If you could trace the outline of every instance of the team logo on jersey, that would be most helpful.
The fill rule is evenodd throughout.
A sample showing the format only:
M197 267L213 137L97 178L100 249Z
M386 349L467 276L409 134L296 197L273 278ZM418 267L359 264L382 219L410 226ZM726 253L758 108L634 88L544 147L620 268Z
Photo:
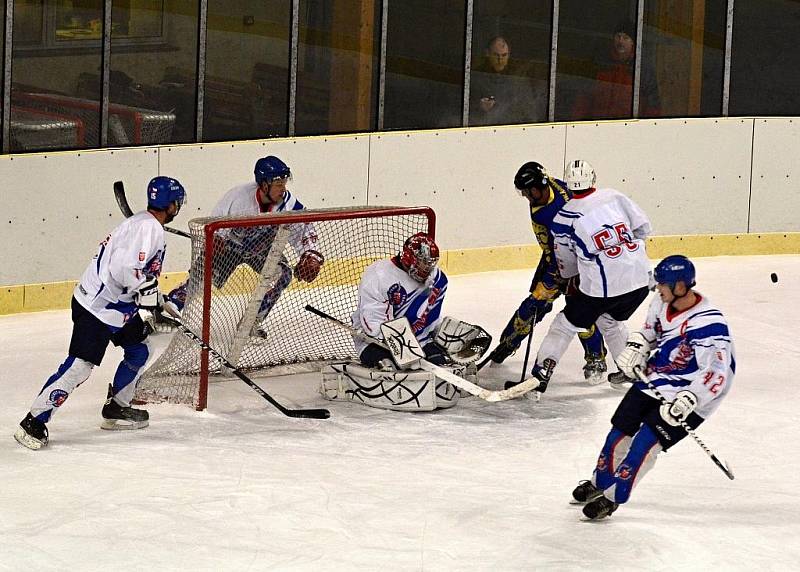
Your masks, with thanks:
M163 256L161 251L159 250L153 258L149 261L144 269L145 276L160 276L161 271L162 267L162 260Z
M387 293L389 302L395 307L401 306L405 301L407 299L408 295L404 287L400 283L395 283L388 289Z
M49 396L49 400L53 405L55 407L59 407L65 402L69 395L67 392L61 389L56 389L51 392Z
M623 480L628 480L631 478L632 474L631 468L625 464L621 464L618 468L614 476Z

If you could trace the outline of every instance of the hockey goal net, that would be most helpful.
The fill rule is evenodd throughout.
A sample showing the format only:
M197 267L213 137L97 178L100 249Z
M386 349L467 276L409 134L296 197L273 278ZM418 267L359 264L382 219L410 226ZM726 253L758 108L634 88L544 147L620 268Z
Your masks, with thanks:
M216 217L193 219L189 224L192 241L192 261L182 317L183 323L240 370L276 375L314 371L330 361L355 359L353 340L349 334L306 311L304 306L311 305L349 324L358 302L358 283L366 266L377 260L395 255L408 237L418 232L435 233L435 214L429 207L356 207L350 208L295 211L244 217ZM162 354L146 371L138 383L135 399L141 402L167 402L189 404L200 410L207 408L209 378L225 378L225 369L195 343L177 331ZM314 282L305 283L290 275L302 252L301 240L315 234L315 247L326 259ZM275 299L274 304L263 319L265 304Z

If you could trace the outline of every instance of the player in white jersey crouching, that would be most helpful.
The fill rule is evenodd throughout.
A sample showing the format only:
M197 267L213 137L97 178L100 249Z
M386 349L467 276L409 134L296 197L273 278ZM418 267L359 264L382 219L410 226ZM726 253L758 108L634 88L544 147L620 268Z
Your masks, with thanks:
M565 298L565 308L556 316L540 346L532 373L540 382L534 393L538 397L546 390L554 369L576 334L597 325L612 356L616 359L624 349L627 333L624 323L647 297L650 278L650 265L645 248L645 240L652 230L646 214L630 199L612 188L595 188L596 174L587 161L575 160L566 165L565 180L574 197L557 212L550 228L553 235L554 251L562 279L579 278L578 292Z
M450 366L455 358L456 363L452 368L457 375L465 375L466 365L475 361L487 350L492 338L482 328L450 318L441 319L441 310L449 282L444 272L438 268L439 250L433 238L424 233L417 233L406 240L401 252L391 258L377 261L366 268L359 285L359 304L352 317L354 328L361 334L353 337L360 364L334 364L323 377L322 394L329 398L356 401L375 407L398 410L424 411L454 406L460 396L456 388L426 371L408 371L397 365L396 355L388 348L390 336L383 333L398 327L418 346L425 360L439 366ZM399 346L408 345L401 339Z
M253 215L304 210L305 206L286 188L292 176L289 166L277 157L271 155L257 160L254 169L254 180L234 187L225 193L212 210L211 215L215 217ZM212 280L215 288L221 288L240 265L247 264L257 273L261 272L277 231L277 225L252 228L229 229L216 233L214 239L214 259L212 263ZM266 292L258 312L254 334L258 335L262 324L293 278L306 282L313 282L317 277L324 262L324 256L318 251L318 239L313 223L293 225L289 237L289 242L298 256L298 263L292 269L284 256L278 264L280 273L275 285ZM166 303L172 315L180 315L186 301L188 281L169 292Z
M48 445L48 431L46 426L57 409L63 405L73 390L88 378L94 366L100 366L109 342L124 349L124 356L108 389L108 398L102 409L103 429L138 429L148 426L148 411L132 408L130 404L139 375L149 356L146 338L152 331L152 312L162 303L157 281L163 265L166 247L163 225L172 221L185 201L185 190L177 180L160 176L151 180L147 188L148 208L126 219L101 242L97 253L84 272L74 291L71 304L73 328L68 357L45 383L14 436L20 444L35 450Z
M668 450L687 435L682 422L695 429L716 410L730 389L736 368L734 346L725 317L705 297L695 290L695 268L685 256L673 255L662 260L655 268L658 296L651 301L644 327L630 335L625 349L617 359L617 364L626 375L636 379L636 368L641 369L650 383L657 388L668 402L663 404L645 383L638 381L629 389L611 419L612 427L602 448L591 480L581 482L573 492L573 502L584 503L583 514L590 519L600 519L608 516L629 499L632 489L654 464L658 453Z

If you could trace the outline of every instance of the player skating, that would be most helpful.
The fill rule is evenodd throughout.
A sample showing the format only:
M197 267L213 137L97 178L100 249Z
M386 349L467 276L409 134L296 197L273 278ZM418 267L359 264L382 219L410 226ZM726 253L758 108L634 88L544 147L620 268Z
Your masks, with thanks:
M541 381L536 391L540 394L546 390L554 369L576 333L589 329L594 323L599 328L614 359L624 350L627 331L624 323L647 297L650 278L650 265L645 248L645 240L652 230L646 214L630 199L612 188L595 188L596 175L590 163L576 159L567 165L565 176L566 183L573 196L554 216L551 231L553 236L554 252L560 275L565 279L580 278L576 294L565 297L565 308L555 317L539 349L532 374Z
M112 231L100 245L97 253L86 269L74 291L71 304L73 329L67 358L46 382L14 436L20 444L34 450L48 445L48 430L46 426L57 408L61 407L74 389L88 378L94 366L100 366L109 342L123 348L124 356L108 389L108 398L102 409L102 429L138 429L148 426L148 412L130 407L139 373L149 357L149 349L145 339L152 331L152 311L158 308L162 299L158 285L166 248L163 226L173 220L185 202L185 190L177 180L161 176L151 180L147 188L148 208L127 219Z
M581 482L573 492L573 502L584 503L583 514L590 519L599 519L611 515L619 505L628 501L633 487L654 465L657 455L673 446L687 435L681 421L695 429L716 410L730 389L736 369L734 346L725 317L707 298L695 290L695 268L685 256L673 255L662 260L655 268L658 296L652 299L643 329L631 334L624 350L617 359L617 364L626 375L636 379L636 368L642 368L648 380L670 403L663 404L645 383L638 381L628 390L611 419L612 427L605 440L591 480Z
M283 161L273 155L257 160L254 170L254 181L233 187L218 202L210 215L214 217L240 216L303 210L304 206L286 187L291 178L291 170ZM239 265L246 264L258 273L261 271L277 231L277 225L267 225L259 227L224 230L215 235L212 281L215 287L221 288ZM299 258L293 270L286 259L282 257L278 265L280 274L274 286L267 291L260 306L255 324L258 334L264 321L294 276L303 281L310 282L315 280L325 259L317 248L318 237L311 223L294 225L290 233L289 241ZM179 314L183 309L187 292L187 282L170 292L167 298L173 312Z
M554 300L563 292L571 293L567 287L567 281L560 277L553 251L553 238L550 232L554 216L570 199L572 194L565 183L549 176L541 164L534 162L527 162L521 166L514 178L514 185L520 195L528 200L532 227L542 253L530 287L530 294L520 305L501 334L500 342L490 355L493 364L500 364L518 349L521 343L552 308ZM584 377L591 384L601 383L606 370L605 351L602 336L593 323L588 329L578 332L585 356Z

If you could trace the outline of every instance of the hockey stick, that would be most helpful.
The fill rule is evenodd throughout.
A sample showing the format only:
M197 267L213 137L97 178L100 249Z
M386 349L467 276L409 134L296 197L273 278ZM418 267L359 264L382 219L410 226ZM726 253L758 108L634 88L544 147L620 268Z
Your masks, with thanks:
M692 428L686 422L681 420L680 425L697 443L703 450L729 479L734 480L734 475L728 464L716 457L713 453L697 435ZM646 384L649 389L652 390L656 397L660 400L663 405L669 405L670 403L664 396L656 386L651 383L642 370L641 366L635 366L634 371L639 380Z
M520 378L520 384L524 381L526 374L530 352L533 336L535 326L536 326L538 314L538 307L534 309L534 314L531 321L531 328L528 334L527 339L526 351L524 359L523 364L522 370Z
M121 211L125 218L129 218L134 214L127 200L125 192L123 181L116 181L113 185L115 198ZM180 230L164 226L164 231L172 233L187 238L191 238L191 234Z
M454 374L446 369L431 363L421 358L419 362L422 369L432 372L452 385L489 402L495 402L513 399L521 396L539 385L539 380L534 377L509 389L493 391L474 384ZM306 310L332 323L369 343L373 343L391 352L392 350L382 341L364 333L328 314L310 305L305 305Z
M206 343L190 329L177 319L174 320L179 330L188 338L199 344L201 348L207 350L213 357L217 359L235 375L286 416L294 418L326 419L330 417L330 411L326 409L290 409L285 407L279 403L248 377L243 373L239 369Z

